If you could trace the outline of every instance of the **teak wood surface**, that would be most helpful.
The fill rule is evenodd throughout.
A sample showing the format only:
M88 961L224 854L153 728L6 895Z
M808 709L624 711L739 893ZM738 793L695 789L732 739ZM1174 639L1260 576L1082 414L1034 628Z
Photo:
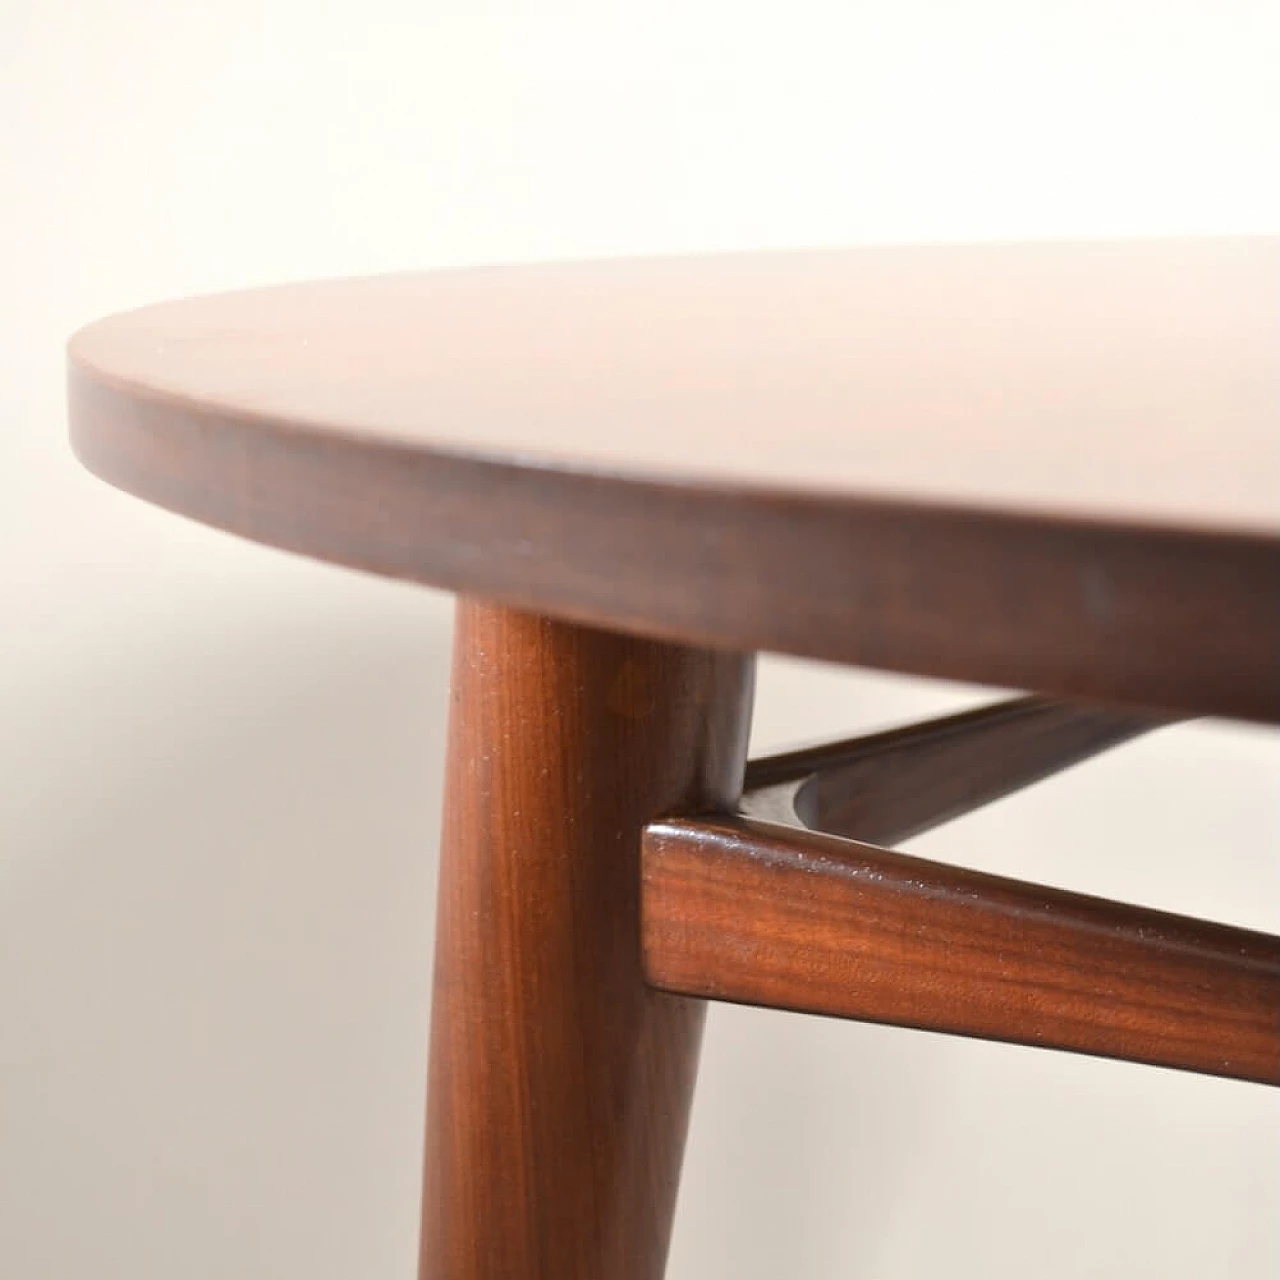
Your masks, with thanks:
M133 493L245 536L348 565L499 600L524 609L705 646L768 650L1045 692L1271 721L1280 719L1280 444L1276 336L1280 329L1280 240L1243 238L1098 244L862 249L442 272L265 289L150 307L92 325L71 340L72 442L90 469Z
M639 936L639 830L652 813L729 807L740 790L752 693L751 659L606 633L476 603L462 603L457 618L432 1020L422 1268L423 1280L658 1280L664 1264L704 1019L703 1002L651 991L642 980Z
M818 833L799 833L747 818L657 821L646 831L644 861L644 952L647 975L663 989L699 996L1058 1048L1280 1085L1280 938L947 866Z
M1071 704L1035 696L1010 699L977 709L858 738L754 760L748 767L740 810L749 815L878 844L898 843L1060 771L1108 748L1161 726L1167 720L1111 708Z
M664 1264L707 995L1095 1052L1275 1083L1280 1042L1276 939L917 861L845 838L892 842L1182 713L1280 722L1280 239L1242 238L797 252L449 271L271 288L147 307L88 326L70 343L69 398L72 445L89 469L125 490L221 529L336 563L459 592L433 1008L421 1268L425 1280L658 1280ZM1056 695L755 764L739 815L754 651L769 650ZM761 811L839 835L759 821Z

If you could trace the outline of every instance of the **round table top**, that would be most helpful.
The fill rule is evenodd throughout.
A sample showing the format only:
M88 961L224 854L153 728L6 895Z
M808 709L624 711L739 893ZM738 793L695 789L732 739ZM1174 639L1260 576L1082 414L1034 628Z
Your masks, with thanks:
M360 568L488 596L523 607L697 643L772 649L964 679L1233 715L1280 719L1280 238L1244 238L805 251L458 270L286 286L161 304L94 323L71 339L72 441L90 469L137 495L251 538Z

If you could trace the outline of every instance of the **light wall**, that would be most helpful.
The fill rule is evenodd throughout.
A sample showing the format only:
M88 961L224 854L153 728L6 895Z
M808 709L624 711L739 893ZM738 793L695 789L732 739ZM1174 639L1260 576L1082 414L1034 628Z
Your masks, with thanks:
M0 1274L17 1280L410 1279L414 1266L431 926L449 618L447 599L261 550L142 506L79 473L63 442L61 342L94 315L161 297L296 277L531 258L868 241L1280 230L1280 20L1274 3L524 4L0 0ZM712 1013L671 1265L672 1280L976 1277L1268 1278L1280 1272L1280 1109L1265 1089L1079 1058L725 1007ZM1253 728L1208 724L1170 730L916 843L930 855L1263 928L1280 928L1280 814L1276 738ZM755 739L764 748L973 702L979 691L766 660Z

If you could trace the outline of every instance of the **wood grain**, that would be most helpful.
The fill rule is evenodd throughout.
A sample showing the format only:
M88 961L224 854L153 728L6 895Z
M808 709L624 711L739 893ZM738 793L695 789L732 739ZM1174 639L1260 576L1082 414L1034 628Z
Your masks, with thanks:
M874 844L894 844L953 819L1168 722L1164 719L1111 708L1067 703L1039 697L1008 699L977 709L884 732L750 761L739 810L749 816L793 824Z
M704 1015L702 1002L652 991L642 980L638 933L640 828L656 812L733 805L741 784L751 692L751 659L621 637L464 600L458 607L432 1025L421 1271L424 1280L655 1280L663 1270Z
M646 828L643 857L643 936L646 971L654 985L673 992L1064 1049L1280 1085L1280 938L950 867L842 839L743 818L663 820Z
M72 339L72 359L94 380L236 415L266 431L347 438L564 471L1062 516L1218 531L1280 534L1280 437L1275 335L1280 328L1280 238L1243 237L1109 242L903 246L526 265L296 284L161 304L94 324Z
M90 326L71 342L70 402L73 446L91 470L136 495L247 537L342 564L492 598L520 608L700 646L768 650L1088 699L1280 721L1280 391L1273 335L1280 330L1280 240L1231 240L805 253L444 273L264 290L145 309Z

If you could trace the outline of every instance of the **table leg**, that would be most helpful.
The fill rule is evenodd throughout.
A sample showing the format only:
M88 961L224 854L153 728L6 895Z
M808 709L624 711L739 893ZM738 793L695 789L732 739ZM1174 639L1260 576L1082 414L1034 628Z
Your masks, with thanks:
M702 1002L654 992L642 980L639 943L639 833L643 822L665 812L728 808L740 792L752 693L751 658L613 634L466 600L459 604L455 644L434 987L421 1264L422 1280L657 1280L663 1272L704 1015Z

